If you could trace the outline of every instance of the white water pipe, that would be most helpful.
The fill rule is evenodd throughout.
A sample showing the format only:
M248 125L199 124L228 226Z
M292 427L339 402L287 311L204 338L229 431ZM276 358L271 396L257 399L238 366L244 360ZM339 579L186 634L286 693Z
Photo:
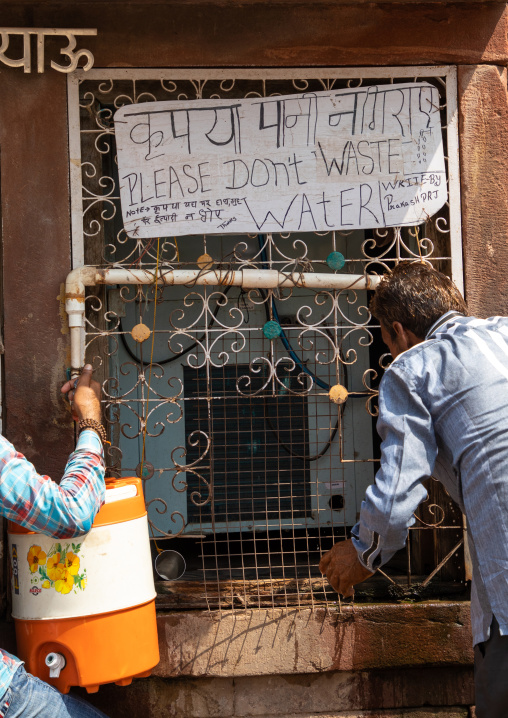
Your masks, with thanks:
M83 266L70 272L66 281L65 306L69 321L71 348L71 376L77 376L84 362L85 344L85 290L86 286L111 285L148 285L155 284L169 286L181 285L194 286L237 286L246 289L262 288L266 289L300 287L325 290L342 290L346 289L371 290L376 288L382 278L378 275L358 274L306 273L283 273L276 270L249 269L235 270L170 270L162 269L157 272L146 269L111 268L103 269L90 266Z

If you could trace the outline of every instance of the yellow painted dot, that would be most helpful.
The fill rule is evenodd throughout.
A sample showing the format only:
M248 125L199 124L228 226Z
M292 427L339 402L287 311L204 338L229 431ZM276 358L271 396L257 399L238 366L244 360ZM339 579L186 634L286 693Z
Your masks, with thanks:
M339 384L332 386L329 392L329 397L331 401L339 405L345 403L348 397L348 393L347 389L343 386Z
M202 255L197 259L197 264L200 269L205 269L203 270L211 269L213 265L213 258L208 254L206 253Z
M149 327L142 323L138 323L140 324L135 325L131 331L132 338L137 342L141 343L148 339L151 334L151 331Z

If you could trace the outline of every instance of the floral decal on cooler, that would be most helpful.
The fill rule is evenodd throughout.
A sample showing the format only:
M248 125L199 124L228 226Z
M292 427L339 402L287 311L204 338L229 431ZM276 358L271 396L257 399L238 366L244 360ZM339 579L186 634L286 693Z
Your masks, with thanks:
M31 573L35 573L38 569L39 565L44 565L46 562L46 553L42 551L40 546L34 545L30 547L27 557Z
M43 590L53 588L63 595L85 589L87 580L85 568L80 574L80 559L78 555L82 544L69 543L64 546L60 543L54 543L46 554L39 545L31 545L27 555L27 559L32 576L31 584L40 584ZM31 592L36 596L39 591L35 593L32 586Z

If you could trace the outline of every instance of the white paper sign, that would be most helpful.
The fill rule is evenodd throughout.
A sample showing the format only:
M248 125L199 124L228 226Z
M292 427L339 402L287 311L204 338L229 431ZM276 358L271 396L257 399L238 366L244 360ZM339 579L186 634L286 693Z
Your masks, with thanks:
M446 203L447 193L438 90L424 81L260 98L156 102L127 105L115 112L115 124L122 210L125 229L133 237L177 236L194 234L283 232L345 230L420 224L435 213Z

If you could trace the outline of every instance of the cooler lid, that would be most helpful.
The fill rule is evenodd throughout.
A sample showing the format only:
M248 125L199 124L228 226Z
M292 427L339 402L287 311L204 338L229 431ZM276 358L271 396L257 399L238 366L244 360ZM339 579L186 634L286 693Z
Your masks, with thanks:
M106 478L106 498L104 504L96 516L92 527L119 523L136 519L146 515L146 510L141 479L137 477L127 477L123 478ZM8 532L15 534L37 533L21 526L9 520L8 525Z

